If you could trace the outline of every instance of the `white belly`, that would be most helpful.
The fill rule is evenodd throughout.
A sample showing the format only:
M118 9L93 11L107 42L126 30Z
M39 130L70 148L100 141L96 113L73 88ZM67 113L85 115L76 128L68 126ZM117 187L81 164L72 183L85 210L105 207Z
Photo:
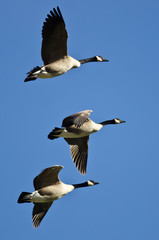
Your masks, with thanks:
M39 73L38 77L41 78L51 78L59 76L69 71L70 69L78 67L81 65L79 61L76 60L69 56L66 57L61 59L60 59L54 62L42 67L41 70L43 70Z
M57 184L47 187L43 188L37 191L33 192L32 201L33 202L42 203L43 202L48 202L56 200L62 197L73 190L75 188L71 185L65 184L61 182L62 183L60 183L56 185Z
M67 138L78 138L87 136L91 133L80 132L82 133L77 133L67 132L67 130L66 130L62 132L60 136L60 137Z
M42 78L43 79L56 77L61 75L65 73L66 72L57 72L49 73L45 71L41 72L38 76L38 78Z

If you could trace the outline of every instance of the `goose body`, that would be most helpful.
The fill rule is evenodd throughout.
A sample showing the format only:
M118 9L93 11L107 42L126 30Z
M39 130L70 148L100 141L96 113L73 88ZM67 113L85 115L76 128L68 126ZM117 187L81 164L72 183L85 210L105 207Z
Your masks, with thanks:
M31 199L32 202L37 203L44 202L48 202L56 200L62 197L72 191L75 188L71 185L65 184L62 182L59 183L59 184L52 186L48 186L44 188L38 189L40 190L35 191L30 195Z
M62 125L61 131L59 136L61 137L68 138L75 138L84 137L89 135L100 130L103 126L104 125L93 122L91 119L88 118L92 110L84 110L86 111L82 111L67 117L63 120Z
M76 127L76 125L73 125L69 127L63 128L60 134L59 133L59 137L68 138L75 138L84 137L89 135L100 130L103 126L100 124L98 124L94 122L90 119L88 119L87 122L83 123L83 125L79 127Z
M49 78L56 77L65 73L71 69L80 67L81 65L82 64L90 62L102 62L109 61L100 56L97 56L90 58L79 60L77 60L68 55L67 48L67 41L68 35L67 31L65 27L65 23L59 7L56 8L58 9L53 8L53 11L50 11L50 14L48 14L43 25L42 32L42 41L41 56L44 63L44 65L40 67L36 67L31 70L28 74L26 80L25 78L25 82L37 79L38 78Z
M52 140L56 138L63 137L68 144L69 144L72 158L75 163L75 165L80 173L85 175L86 171L88 152L88 145L89 135L100 130L103 126L111 124L118 124L126 122L117 118L110 120L105 121L100 123L96 123L92 121L92 120L88 118L92 110L85 110L72 115L65 118L62 123L62 128L55 128L49 133L48 138Z
M66 57L62 59L60 59L56 61L51 64L45 65L47 66L42 66L41 68L36 71L30 74L34 77L43 78L43 79L47 78L51 78L59 76L65 73L71 69L74 68L80 67L80 62L73 58L69 56ZM29 80L29 75L28 78ZM34 80L33 78L32 80ZM27 81L26 79L25 81Z
M50 167L43 170L34 180L34 185L35 191L31 193L27 192L22 192L20 195L18 199L18 203L33 202L34 206L32 216L33 225L36 229L37 228L54 201L60 198L77 188L95 185L99 183L90 180L84 183L71 185L61 182L58 175L63 166L56 165L51 167Z

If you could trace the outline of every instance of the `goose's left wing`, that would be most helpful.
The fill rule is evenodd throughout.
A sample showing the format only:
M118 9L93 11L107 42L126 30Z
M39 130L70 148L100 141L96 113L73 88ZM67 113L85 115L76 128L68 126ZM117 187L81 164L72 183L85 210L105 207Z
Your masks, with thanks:
M76 125L74 126L79 127L83 125L83 123L87 121L89 116L92 111L93 110L85 110L69 116L64 119L62 123L62 127L69 127L73 125Z
M65 27L65 23L60 10L58 6L56 11L55 7L54 9L53 7L53 11L50 11L50 14L48 14L43 25L42 32L42 44L41 53L42 59L45 65L46 65L64 57L68 55L67 50L67 41L68 35Z
M41 188L53 185L60 181L59 176L60 175L58 175L60 171L63 167L64 166L56 165L45 169L36 177L35 177L33 182L35 190L39 190Z

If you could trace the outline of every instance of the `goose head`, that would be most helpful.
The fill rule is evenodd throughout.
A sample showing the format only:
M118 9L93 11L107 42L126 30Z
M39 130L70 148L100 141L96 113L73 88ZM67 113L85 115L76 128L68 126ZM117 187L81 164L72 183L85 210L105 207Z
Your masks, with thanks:
M114 120L113 118L114 124L126 123L124 122L126 121L122 120L118 119L120 118L115 118Z
M92 180L88 180L90 181L87 181L88 186L91 186L99 184L99 183Z
M108 62L110 60L105 59L101 56L95 56L94 59L96 62Z

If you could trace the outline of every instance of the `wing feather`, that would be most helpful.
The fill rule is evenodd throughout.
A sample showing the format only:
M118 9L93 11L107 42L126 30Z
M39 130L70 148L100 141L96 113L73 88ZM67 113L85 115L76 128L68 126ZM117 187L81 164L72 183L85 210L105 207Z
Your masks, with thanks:
M88 153L88 144L89 136L85 136L87 137L77 138L64 138L69 145L70 146L70 150L72 159L76 166L78 171L80 171L81 174L86 174L87 161Z
M65 23L60 10L58 6L56 11L55 7L54 9L53 7L53 11L50 11L50 14L48 14L43 25L42 32L42 44L41 53L42 59L45 65L46 65L55 61L68 55L67 50L67 42L68 34L65 27Z
M34 228L38 228L38 227L40 224L42 220L51 206L53 202L52 200L52 202L44 203L34 203L34 205L32 215L32 220Z
M83 123L87 121L89 116L92 111L93 110L85 110L69 116L64 119L62 123L62 127L69 127L73 125L74 125L79 128L79 127L83 125Z
M63 166L56 165L51 167L50 167L43 170L39 175L35 177L33 182L35 190L38 190L44 187L46 187L54 184L60 181L59 177L58 175L60 171L63 167Z

